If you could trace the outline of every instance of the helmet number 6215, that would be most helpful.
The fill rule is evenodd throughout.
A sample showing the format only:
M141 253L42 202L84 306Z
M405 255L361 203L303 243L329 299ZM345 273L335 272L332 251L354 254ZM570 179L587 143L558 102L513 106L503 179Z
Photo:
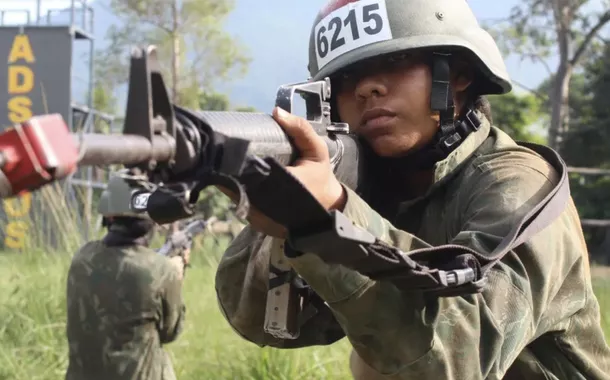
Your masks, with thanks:
M339 8L320 21L315 29L316 45L319 67L323 66L337 56L364 45L383 40L391 39L391 32L388 24L387 11L383 0L363 1Z

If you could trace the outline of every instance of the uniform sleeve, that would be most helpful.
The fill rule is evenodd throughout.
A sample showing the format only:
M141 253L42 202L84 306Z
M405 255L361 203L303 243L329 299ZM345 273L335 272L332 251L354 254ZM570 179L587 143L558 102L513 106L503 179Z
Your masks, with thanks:
M250 226L246 226L230 245L225 252L219 264L216 275L215 284L219 306L223 315L232 328L243 338L261 347L268 346L279 348L294 348L330 344L344 337L344 333L334 317L330 309L318 307L318 312L301 325L299 338L295 339L278 339L264 332L264 326L269 276L269 262L271 250L276 249L282 250L283 240L270 237L254 231Z
M291 260L293 267L329 305L357 353L368 365L384 375L394 375L395 380L416 378L481 380L491 378L501 378L522 349L533 339L546 304L562 279L552 277L552 273L566 273L573 264L562 250L562 239L579 238L569 234L571 220L565 211L560 219L511 253L489 273L489 284L483 293L461 297L441 298L402 293L390 282L372 280L356 272L337 265L326 265L316 255L306 254ZM454 222L455 232L450 242L470 247L484 254L492 251L515 223L550 191L557 177L552 168L545 164L533 167L511 163L478 167L460 192L460 219ZM386 242L406 252L431 245L414 236L396 228L373 210L351 190L347 189L348 198L344 213L352 221Z
M225 318L231 326L240 336L262 347L269 343L263 329L264 323L268 275L269 248L272 238L266 236L253 230L249 226L245 226L240 233L232 242L223 255L218 267L215 280L215 285L219 307Z
M166 344L174 341L182 331L186 310L182 295L182 276L179 270L168 261L165 270L162 295L162 313L161 324L159 333L161 343Z

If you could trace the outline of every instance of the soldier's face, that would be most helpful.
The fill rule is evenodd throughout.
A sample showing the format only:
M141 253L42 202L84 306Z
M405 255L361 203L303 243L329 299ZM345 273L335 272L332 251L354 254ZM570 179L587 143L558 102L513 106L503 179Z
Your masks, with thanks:
M420 148L431 142L438 128L438 117L430 110L431 74L428 65L422 56L406 56L373 60L346 71L339 77L333 80L333 91L337 96L338 113L342 121L348 123L353 132L364 137L378 155L386 157L395 157Z

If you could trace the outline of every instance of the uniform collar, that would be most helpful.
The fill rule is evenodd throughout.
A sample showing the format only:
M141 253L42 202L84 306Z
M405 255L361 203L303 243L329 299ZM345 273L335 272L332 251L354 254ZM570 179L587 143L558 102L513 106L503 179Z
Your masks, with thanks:
M487 118L482 112L475 110L474 112L481 122L479 129L469 134L459 146L454 150L444 159L435 163L433 168L434 172L433 181L427 192L423 195L407 201L401 202L399 208L401 212L405 210L414 204L427 198L434 192L445 184L459 172L465 163L479 148L488 137L491 129L491 124Z

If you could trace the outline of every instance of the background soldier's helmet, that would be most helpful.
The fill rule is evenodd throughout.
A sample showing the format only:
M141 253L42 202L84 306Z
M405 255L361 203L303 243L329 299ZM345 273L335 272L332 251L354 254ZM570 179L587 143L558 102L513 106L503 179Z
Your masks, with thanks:
M133 186L124 178L120 175L124 172L112 173L106 189L102 192L98 207L98 211L102 216L107 217L125 216L149 219L148 213L140 213L132 210L131 205L132 196L141 189Z
M428 49L432 52L439 53L463 52L476 69L475 84L480 95L489 94L502 94L511 91L510 80L503 59L497 46L490 34L480 27L466 0L330 0L317 16L310 35L309 58L309 70L312 80L316 81L328 77L332 77L348 66L366 59L383 55L411 51L415 49Z

